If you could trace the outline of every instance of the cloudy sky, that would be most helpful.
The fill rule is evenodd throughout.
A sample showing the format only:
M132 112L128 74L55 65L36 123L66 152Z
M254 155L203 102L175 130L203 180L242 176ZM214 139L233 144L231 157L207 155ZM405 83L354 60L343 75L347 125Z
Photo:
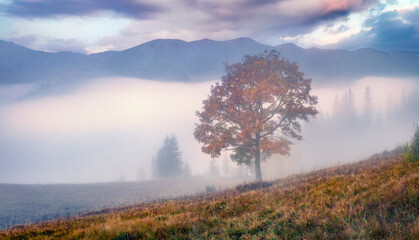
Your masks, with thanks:
M287 42L293 42L302 47L313 47L355 49L362 47L372 47L384 50L412 50L419 51L419 0L246 0L157 0L153 1L139 0L59 0L0 0L0 39L17 43L30 48L49 51L69 51L85 53L91 53L109 50L121 50L158 38L174 38L190 41L206 38L217 40L225 40L240 37L249 37L266 44L275 45Z

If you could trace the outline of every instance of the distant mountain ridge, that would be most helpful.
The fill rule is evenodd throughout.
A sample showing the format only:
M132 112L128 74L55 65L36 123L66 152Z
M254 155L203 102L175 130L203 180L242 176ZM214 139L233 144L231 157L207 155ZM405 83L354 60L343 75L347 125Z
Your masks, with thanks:
M248 38L238 38L233 40L217 41L206 39L188 42L175 39L158 39L121 51L110 51L88 55L68 52L61 52L53 53L33 50L8 42L0 41L0 83L44 82L69 81L76 79L81 79L116 76L135 77L157 80L191 82L219 79L224 74L224 63L236 63L246 54L256 54L268 50L278 50L282 56L298 64L307 77L311 77L318 83L327 83L333 81L348 81L366 76L415 77L419 77L419 52L401 51L386 52L373 49L359 49L354 51L311 48L307 49L301 48L291 43L274 46L265 45Z

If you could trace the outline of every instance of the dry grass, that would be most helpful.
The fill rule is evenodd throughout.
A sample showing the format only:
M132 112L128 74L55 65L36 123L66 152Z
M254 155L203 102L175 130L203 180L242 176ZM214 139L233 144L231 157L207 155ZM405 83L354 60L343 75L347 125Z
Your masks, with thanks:
M205 192L206 186L213 186L219 190L233 187L243 182L243 179L237 178L214 178L192 177L190 178L168 179L160 179L138 182L118 182L87 184L46 184L36 185L14 184L0 184L0 230L9 228L15 225L29 224L35 222L40 222L63 218L98 210L105 208L117 207L138 202L144 202L156 199L170 199L181 196L192 195Z
M400 155L387 154L373 157L365 161L291 177L260 185L254 184L212 194L159 202L140 204L77 217L70 219L47 222L6 230L0 233L0 239L279 239L419 239L419 162L405 163Z

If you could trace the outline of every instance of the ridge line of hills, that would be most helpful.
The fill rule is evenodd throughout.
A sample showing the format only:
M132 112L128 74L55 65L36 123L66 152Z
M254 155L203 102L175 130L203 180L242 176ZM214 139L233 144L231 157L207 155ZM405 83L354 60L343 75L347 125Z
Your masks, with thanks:
M63 52L52 53L29 49L10 42L0 41L0 84L39 82L73 81L73 80L116 76L133 77L164 81L171 81L194 82L219 79L224 73L224 63L232 63L240 61L245 54L255 54L268 50L278 50L282 56L298 64L300 68L308 77L312 77L317 84L321 84L353 80L368 76L405 77L419 77L419 52L405 51L393 51L387 52L369 48L365 48L352 51L311 48L305 49L290 43L274 46L265 45L248 38L238 38L233 40L219 41L205 39L188 42L176 39L156 39L122 51L109 51L87 55L79 53Z

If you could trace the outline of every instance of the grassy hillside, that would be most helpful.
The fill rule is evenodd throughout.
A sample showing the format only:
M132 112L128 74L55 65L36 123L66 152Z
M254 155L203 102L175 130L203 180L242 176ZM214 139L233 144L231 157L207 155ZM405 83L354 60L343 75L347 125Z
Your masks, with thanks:
M111 209L70 219L48 222L6 230L0 233L0 239L180 239L275 239L279 238L334 239L380 239L384 238L395 239L419 239L419 162L405 163L400 155L385 154L375 156L365 161L291 177L272 182L240 186L234 189L202 196L143 204L116 209Z
M207 185L213 185L218 189L235 186L243 180L236 178L216 179L195 177L187 179L168 179L154 180L139 182L119 182L88 184L42 184L36 185L14 184L0 184L0 230L19 224L25 224L67 217L105 208L120 206L126 204L131 204L141 201L147 201L157 199L164 199L204 192Z

